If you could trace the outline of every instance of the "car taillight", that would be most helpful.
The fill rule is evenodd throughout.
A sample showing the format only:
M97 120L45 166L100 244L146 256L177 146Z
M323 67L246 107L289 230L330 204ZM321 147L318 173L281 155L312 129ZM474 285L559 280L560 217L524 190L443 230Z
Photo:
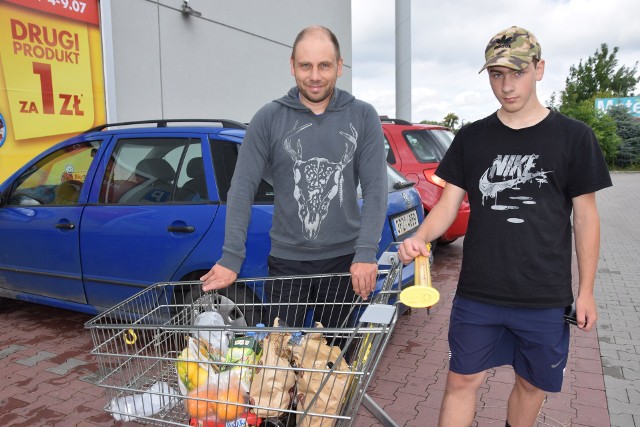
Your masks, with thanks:
M444 188L446 181L442 180L442 179L435 175L435 169L428 169L423 171L425 178L430 182L439 187Z

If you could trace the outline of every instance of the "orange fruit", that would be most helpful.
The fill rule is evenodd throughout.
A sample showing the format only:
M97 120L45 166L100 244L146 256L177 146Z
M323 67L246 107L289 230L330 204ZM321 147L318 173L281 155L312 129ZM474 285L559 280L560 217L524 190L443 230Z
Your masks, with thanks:
M237 404L246 404L244 394L237 385L231 385L227 390L217 390L214 384L209 384L189 392L185 401L185 407L187 412L191 417L200 419L215 416L218 422L224 422L236 420L241 415L245 408ZM194 398L206 399L204 400L198 400ZM219 399L220 403L214 402Z
M216 409L217 420L221 422L233 421L240 417L245 408L242 406L231 404L218 403ZM218 392L218 399L230 403L244 404L245 400L242 395L241 391L236 387L232 386L227 390Z
M189 416L200 419L201 418L206 418L215 414L216 414L216 409L217 403L209 400L217 398L217 391L212 387L204 386L189 392L185 401L185 408ZM206 399L208 400L199 400L194 398Z

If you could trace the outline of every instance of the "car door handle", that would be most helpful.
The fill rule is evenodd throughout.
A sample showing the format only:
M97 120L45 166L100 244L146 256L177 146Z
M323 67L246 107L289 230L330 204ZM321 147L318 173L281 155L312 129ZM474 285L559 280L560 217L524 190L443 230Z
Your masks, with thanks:
M57 223L54 228L66 230L71 230L75 228L75 225L72 223Z
M167 231L172 232L191 233L195 231L195 227L187 225L181 226L169 225L171 226L167 226Z

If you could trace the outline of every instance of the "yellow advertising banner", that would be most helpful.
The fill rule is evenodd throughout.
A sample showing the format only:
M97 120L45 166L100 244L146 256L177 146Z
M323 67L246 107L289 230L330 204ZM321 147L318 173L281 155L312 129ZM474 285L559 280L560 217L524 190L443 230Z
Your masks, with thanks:
M6 178L28 160L55 143L105 121L105 107L100 34L98 23L98 0L82 2L75 0L11 0L6 2L0 1L0 120L4 134L0 146L0 182Z

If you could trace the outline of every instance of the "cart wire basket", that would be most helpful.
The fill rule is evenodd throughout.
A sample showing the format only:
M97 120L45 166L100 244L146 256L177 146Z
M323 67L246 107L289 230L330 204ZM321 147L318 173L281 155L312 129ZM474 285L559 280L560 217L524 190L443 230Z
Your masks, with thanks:
M383 269L379 261L378 280L383 282L382 290L365 301L351 292L352 287L350 274L335 274L243 279L221 292L201 292L201 282L166 282L153 285L88 321L85 326L91 333L94 347L91 352L98 359L98 385L105 388L107 403L105 409L117 420L164 426L322 426L351 425L361 404L387 425L396 425L367 394L366 390L398 318L398 296L402 281L402 264L393 255L386 260L391 266Z

